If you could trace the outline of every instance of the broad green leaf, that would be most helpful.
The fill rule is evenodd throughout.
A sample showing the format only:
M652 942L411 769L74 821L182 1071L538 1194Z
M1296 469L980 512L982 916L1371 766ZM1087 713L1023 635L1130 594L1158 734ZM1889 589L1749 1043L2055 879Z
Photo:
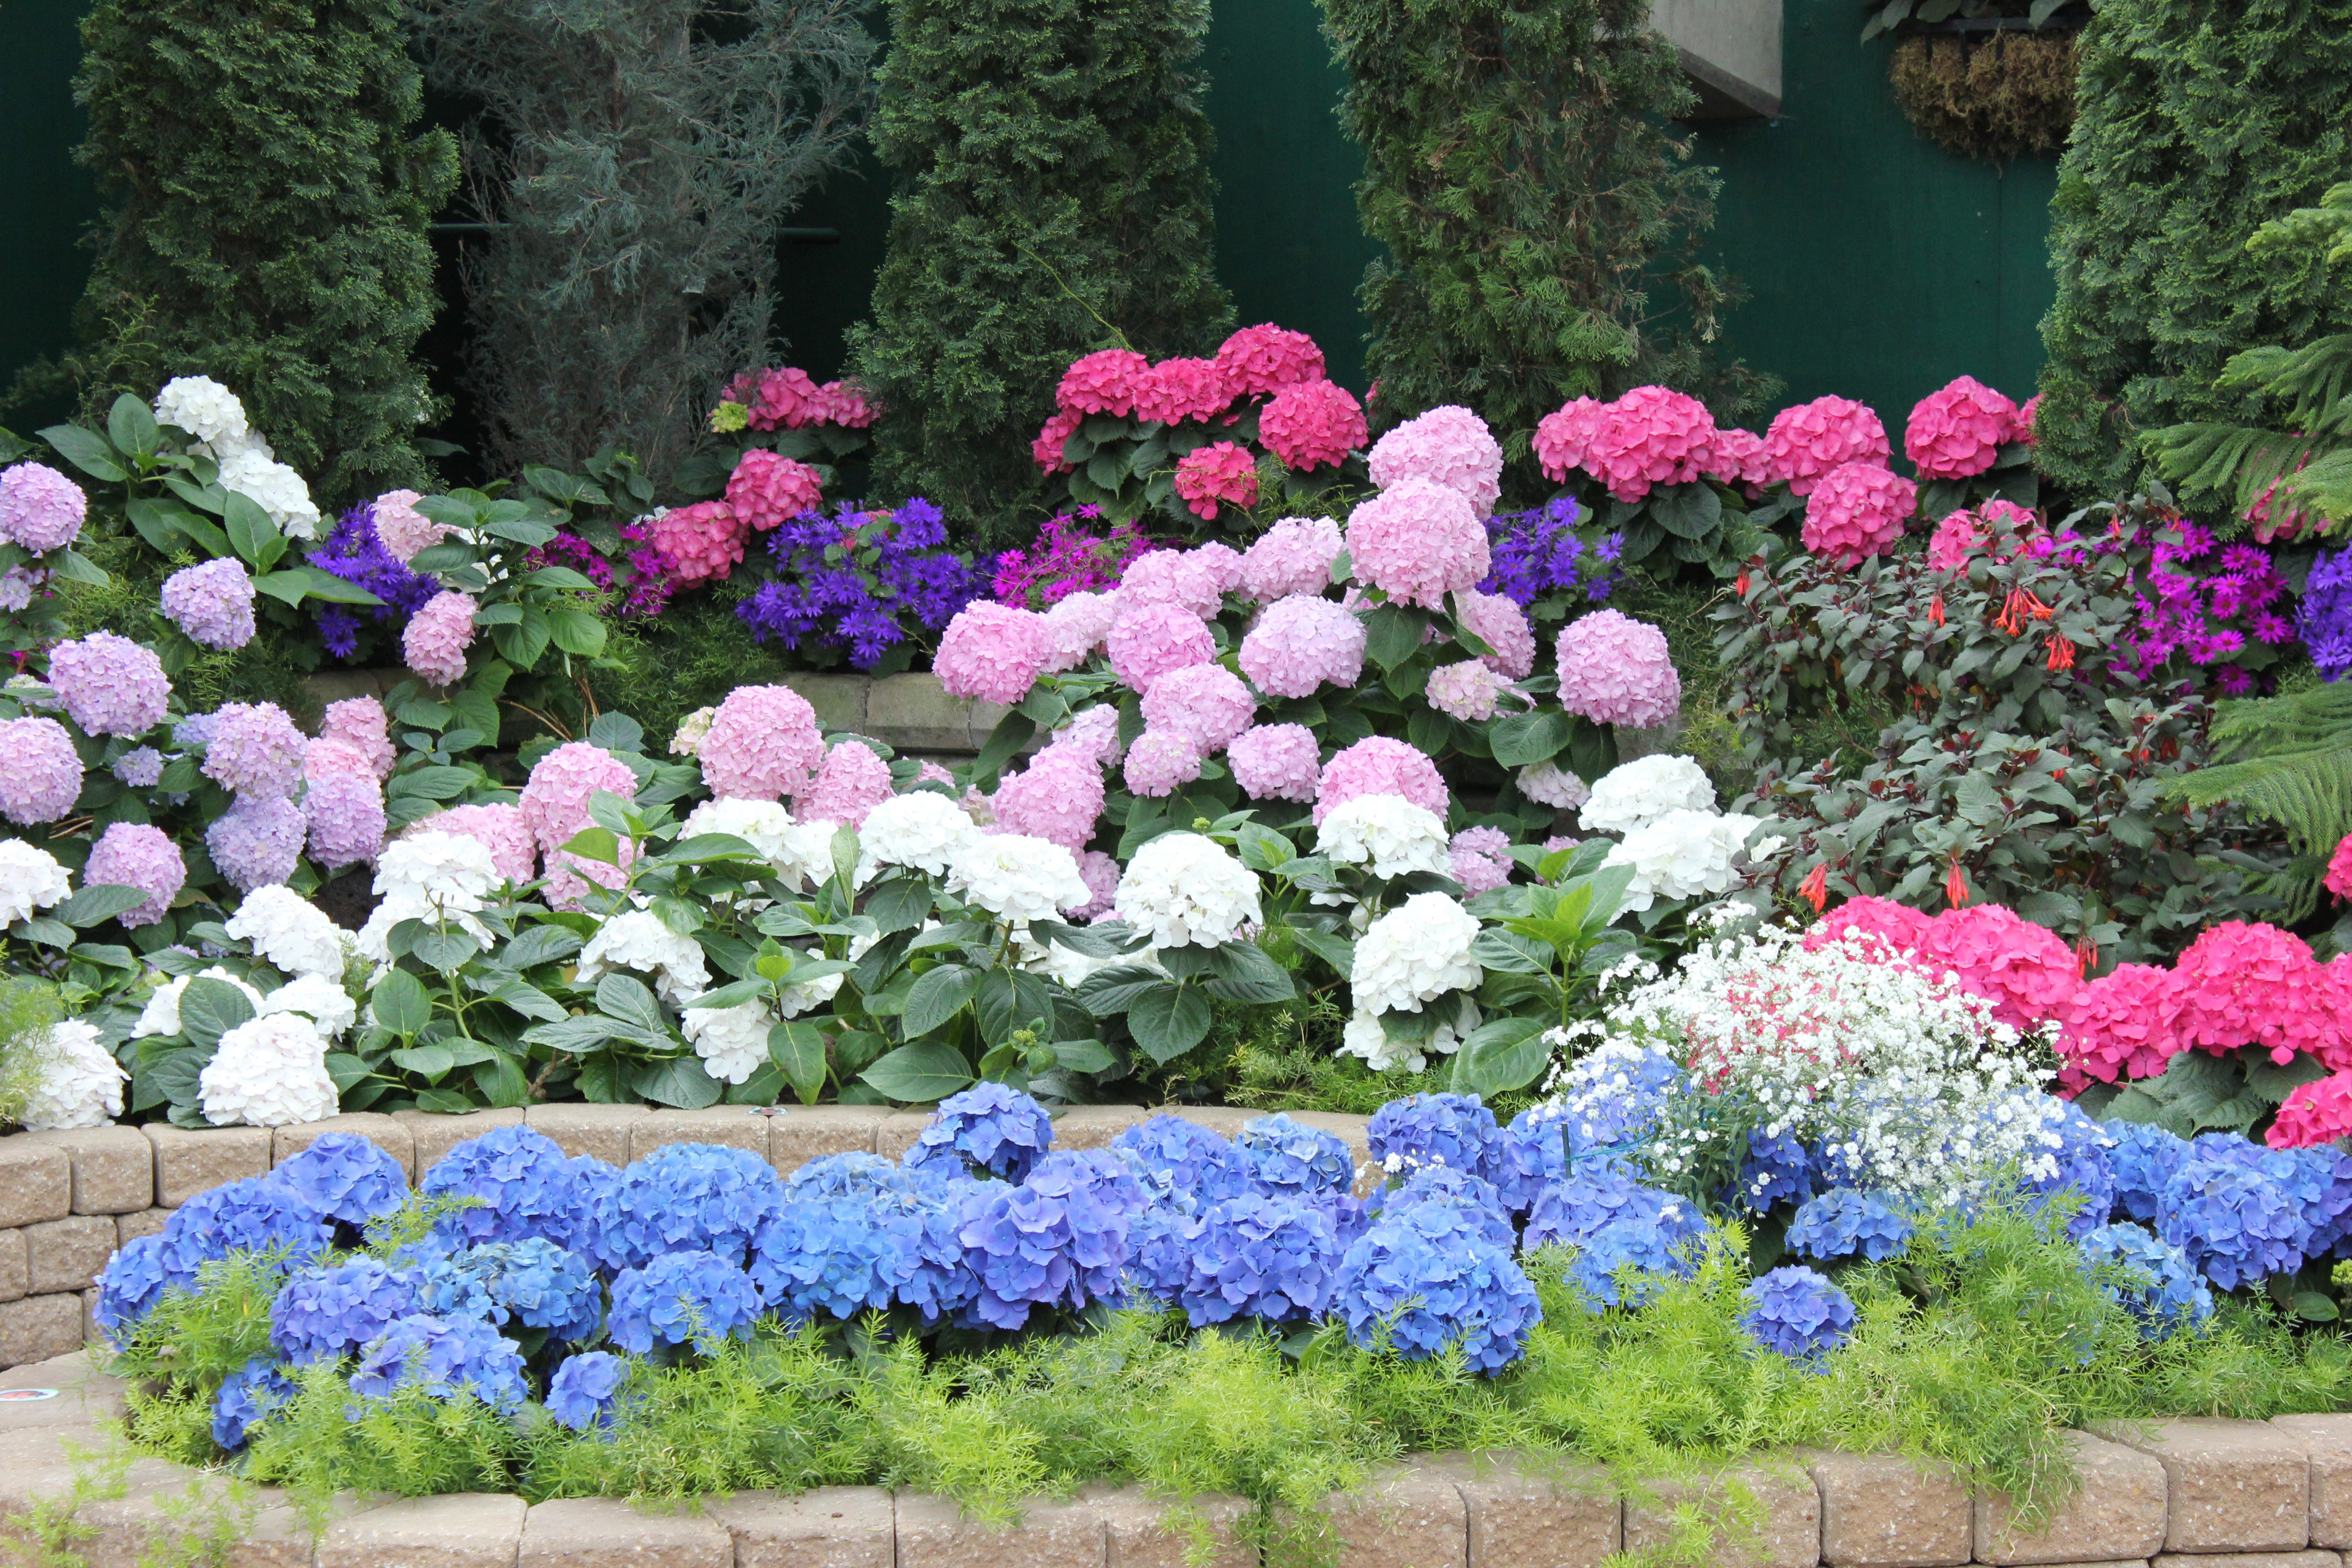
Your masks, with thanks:
M267 512L258 503L240 493L230 491L223 510L226 531L234 550L257 572L267 573L287 551L287 542Z
M404 1070L414 1073L436 1084L457 1066L454 1054L444 1045L436 1043L396 1049L390 1053L390 1060Z
M755 978L737 981L705 993L684 1002L683 1006L703 1010L722 1010L762 999L769 993L766 981Z
M1297 994L1290 974L1253 942L1234 940L1209 951L1211 974L1204 984L1211 994L1223 1000L1246 1005L1261 1005L1288 1000Z
M827 1076L824 1036L815 1026L802 1020L788 1020L772 1025L768 1037L768 1055L804 1104L814 1104L824 1090Z
M509 967L520 970L557 962L578 952L584 942L578 933L557 925L538 925L522 931L499 953L500 960Z
M1099 971L1085 979L1076 990L1077 1000L1095 1017L1108 1016L1127 1011L1144 992L1166 984L1166 975L1156 968L1131 963Z
M863 911L883 933L917 929L930 913L933 906L932 887L929 880L916 874L886 879L869 889Z
M1107 1071L1117 1066L1117 1059L1111 1051L1097 1039L1056 1041L1051 1047L1059 1066L1066 1071L1095 1073Z
M88 885L56 907L53 917L75 928L85 928L98 924L146 902L150 895L143 889L111 884Z
M421 981L408 971L394 969L376 984L369 995L378 1024L404 1037L415 1037L431 1021L431 1000Z
M1558 710L1545 710L1528 713L1502 715L1492 721L1487 732L1495 762L1503 767L1515 769L1550 760L1569 745L1572 731L1568 717Z
M1391 604L1378 606L1366 617L1367 654L1382 672L1393 670L1421 648L1429 619L1425 612Z
M388 783L387 795L392 797L409 795L437 801L453 799L472 788L480 781L480 776L474 769L442 765L430 765L400 771Z
M907 995L903 1024L906 1036L911 1039L933 1033L970 1003L980 988L982 973L961 964L941 963L916 978Z
M619 840L612 829L600 826L586 828L572 836L562 847L563 851L591 861L615 866L620 864Z
M705 1069L698 1058L689 1056L638 1065L629 1073L630 1082L639 1096L655 1103L686 1109L702 1109L718 1103L724 1087Z
M606 712L598 714L591 724L587 740L592 743L615 752L637 752L642 751L645 732L642 724L626 713Z
M1324 959L1343 977L1352 975L1354 948L1352 942L1334 934L1301 928L1294 931L1293 935L1299 943Z
M907 1103L931 1103L944 1099L971 1084L974 1078L963 1055L953 1048L939 1042L921 1042L892 1049L858 1076L860 1079L893 1100Z
M1550 1058L1550 1048L1544 1039L1547 1024L1542 1018L1506 1017L1485 1023L1464 1041L1457 1061L1456 1079L1472 1091L1487 1097L1527 1087L1543 1071Z
M107 573L76 551L67 548L52 552L45 560L53 575L60 580L95 587L106 587L111 581Z
M180 996L181 1034L194 1046L208 1051L216 1046L222 1034L256 1017L257 1009L245 993L226 980L201 976L191 980Z
M974 998L974 1009L983 1040L992 1046L1006 1042L1016 1030L1029 1028L1044 1038L1049 1037L1053 1027L1053 984L1045 977L1029 972L1000 967L987 971Z
M529 1083L520 1063L505 1053L493 1053L488 1059L475 1065L472 1076L476 1089L487 1105L492 1108L509 1108L523 1104L529 1099Z
M101 481L117 484L129 479L128 472L119 460L121 455L105 438L75 426L60 425L41 429L37 434L76 468Z
M592 612L570 606L554 606L546 611L551 636L558 647L576 657L593 658L604 653L607 639L606 628L602 619Z
M411 947L411 955L427 967L444 974L454 973L481 951L480 943L469 933L461 928L423 930L415 939Z
M644 984L630 976L614 973L601 977L594 994L599 1009L605 1014L660 1037L667 1035L668 1016L651 991Z
M613 1038L637 1038L637 1031L615 1019L594 1016L571 1016L534 1026L524 1033L524 1040L553 1050L575 1055L592 1051Z
M589 592L597 592L593 581L573 569L561 566L550 566L532 570L525 578L526 583L533 586L551 590Z
M118 396L109 413L108 431L110 441L119 451L140 458L152 457L157 449L159 432L155 418L145 403L135 395L126 393Z
M1156 1063L1165 1063L1200 1043L1209 1031L1213 1016L1207 1001L1198 989L1188 985L1163 983L1139 994L1127 1010L1127 1024L1139 1047Z
M997 775L1006 762L1036 734L1036 723L1017 709L1007 713L992 732L972 764L974 786L985 790L992 787Z

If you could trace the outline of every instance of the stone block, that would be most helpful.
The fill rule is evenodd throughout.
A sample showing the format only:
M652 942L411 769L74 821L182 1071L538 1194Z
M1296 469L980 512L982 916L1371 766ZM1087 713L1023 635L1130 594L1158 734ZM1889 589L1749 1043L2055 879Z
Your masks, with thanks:
M874 1151L885 1159L902 1160L934 1118L934 1112L928 1110L893 1110L884 1116L876 1131Z
M2162 1550L2168 1520L2167 1482L2163 1466L2151 1456L2084 1433L2069 1434L2083 1477L2082 1488L2055 1507L2039 1529L2022 1532L2015 1527L2013 1502L2006 1493L1988 1492L1978 1495L1974 1506L1974 1552L1979 1563L2006 1565L2146 1559Z
M413 1184L415 1177L414 1139L409 1126L392 1115L376 1111L341 1114L315 1121L274 1129L271 1162L273 1168L298 1154L321 1138L331 1134L358 1135L385 1151L400 1166L405 1178Z
M866 694L865 732L902 751L977 752L1009 710L992 702L969 701L949 696L937 675L891 675L875 682Z
M124 1413L126 1383L99 1370L93 1353L75 1346L65 1353L16 1366L0 1374L0 1390L42 1389L53 1391L54 1397L35 1400L15 1399L0 1402L0 1435L42 1428L70 1430L115 1420ZM79 1318L80 1298L70 1299Z
M2266 1423L2210 1418L2186 1418L2148 1424L2117 1424L2099 1435L2158 1458L2166 1472L2168 1497L2166 1549L2174 1552L2302 1551L2309 1537L2309 1469L2303 1446L2283 1430Z
M625 1165L629 1159L629 1127L644 1112L641 1107L595 1104L563 1104L529 1107L525 1113L525 1124L547 1136L572 1157L592 1156L615 1165Z
M2303 1448L2307 1461L2309 1482L2309 1540L2313 1547L2341 1549L2352 1545L2352 1415L2316 1414L2277 1416L2269 1423Z
M863 732L869 723L869 692L874 683L870 677L796 672L782 677L782 681L811 704L820 727L826 731Z
M26 1133L20 1136L30 1143L58 1148L67 1154L71 1169L70 1211L78 1215L113 1215L147 1208L154 1202L154 1148L138 1128L111 1125L96 1128Z
M80 1292L82 1306L82 1338L85 1346L97 1346L104 1337L96 1320L96 1309L99 1303L99 1292L95 1288Z
M1302 1111L1290 1113L1292 1121L1335 1134L1347 1143L1357 1173L1352 1189L1358 1197L1366 1197L1381 1184L1382 1176L1372 1167L1368 1133L1369 1117L1329 1112Z
M160 1234L168 1222L173 1211L169 1209L156 1207L115 1215L118 1247L129 1245L132 1241L147 1236Z
M1113 1105L1072 1106L1054 1116L1055 1149L1092 1150L1108 1148L1118 1134L1148 1120L1150 1113L1139 1106Z
M62 1218L71 1212L72 1164L65 1150L21 1136L0 1138L0 1226L18 1226Z
M89 1289L118 1246L117 1226L111 1215L78 1215L26 1227L20 1232L27 1252L27 1295Z
M1095 1483L1080 1489L1079 1500L1102 1519L1106 1531L1108 1568L1256 1568L1257 1552L1236 1536L1236 1528L1252 1509L1246 1499L1212 1494L1181 1504L1155 1499L1139 1490ZM1210 1553L1204 1563L1194 1563L1188 1555L1195 1537L1195 1523L1207 1529Z
M1951 1468L1893 1455L1811 1454L1805 1458L1821 1499L1822 1560L1836 1568L1933 1568L1969 1562L1972 1542L1972 1504L1965 1484Z
M791 1106L767 1118L767 1156L779 1175L788 1176L814 1159L839 1152L873 1152L877 1132L889 1113L886 1108L840 1105Z
M1523 1464L1514 1454L1485 1456L1444 1455L1424 1459L1424 1467L1454 1482L1465 1508L1469 1568L1598 1568L1623 1545L1623 1509L1605 1473L1591 1468Z
M613 1499L568 1499L532 1505L525 1518L517 1568L734 1568L734 1548L729 1531L714 1521L693 1512L654 1512Z
M897 1537L892 1493L877 1488L822 1488L797 1494L751 1491L705 1502L707 1513L727 1530L734 1541L736 1568L895 1568Z
M58 1293L28 1297L0 1306L0 1366L14 1367L67 1354L82 1345L83 1304L79 1294Z
M240 1127L192 1130L149 1122L139 1129L153 1146L155 1156L156 1202L163 1207L177 1207L200 1192L265 1173L270 1168L272 1140L270 1129Z
M2342 1552L2315 1549L2291 1552L2193 1553L2161 1553L2151 1559L2150 1568L2344 1568Z
M1249 1121L1271 1113L1246 1108L1221 1106L1186 1106L1166 1105L1148 1108L1148 1114L1171 1114L1229 1139L1236 1139Z
M1460 1489L1438 1469L1410 1462L1374 1474L1357 1490L1333 1493L1326 1500L1327 1518L1337 1539L1340 1561L1349 1568L1467 1568L1466 1509Z
M995 1526L967 1517L952 1500L908 1493L896 1499L896 1568L1107 1568L1107 1534L1104 1521L1084 1503L1029 1502L1019 1523Z
M510 1495L454 1494L398 1501L354 1514L331 1524L316 1548L316 1568L515 1568L527 1510L523 1500Z
M1822 1560L1822 1500L1812 1476L1793 1462L1772 1462L1740 1467L1689 1481L1647 1481L1624 1504L1624 1549L1628 1553L1654 1552L1667 1546L1677 1531L1679 1518L1701 1522L1713 1531L1713 1541L1702 1561L1710 1568L1812 1568Z
M21 1230L0 1230L0 1303L14 1301L25 1296L29 1289L29 1253Z
M499 1127L519 1126L524 1123L524 1110L518 1107L451 1114L407 1110L394 1111L391 1115L408 1128L413 1146L412 1182L421 1181L425 1173L456 1145Z
M0 1429L0 1476L38 1469L70 1469L79 1455L97 1455L109 1447L110 1433L94 1426L59 1425L45 1426Z
M170 1476L148 1473L134 1482L128 1477L121 1492L89 1500L78 1510L76 1522L92 1533L75 1548L84 1568L151 1568L159 1562L219 1563L226 1568L234 1547L242 1541L259 1509L253 1501L237 1502L226 1479L172 1465ZM132 1467L141 1471L152 1460Z
M768 1120L749 1107L720 1105L699 1110L664 1108L639 1110L629 1127L629 1158L634 1162L670 1143L710 1144L743 1150L768 1158Z

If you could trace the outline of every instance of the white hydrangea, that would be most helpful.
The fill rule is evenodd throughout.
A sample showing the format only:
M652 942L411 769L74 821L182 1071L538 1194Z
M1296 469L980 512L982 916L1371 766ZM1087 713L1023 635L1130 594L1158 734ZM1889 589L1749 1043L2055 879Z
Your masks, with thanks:
M1258 879L1225 848L1201 834L1180 832L1162 835L1146 843L1132 858L1118 882L1114 903L1115 913L1138 931L1149 934L1155 947L1214 946L1234 939L1246 926L1263 922Z
M1470 950L1481 929L1478 921L1452 898L1431 891L1412 896L1393 910L1374 921L1356 942L1350 984L1357 1012L1415 1011L1448 992L1476 986L1483 970Z
M1065 945L1034 940L1024 929L1013 931L1015 959L1023 969L1045 975L1073 989L1099 971L1121 964L1139 964L1158 967L1156 955L1150 948L1138 952L1097 958Z
M689 713L680 720L668 748L669 754L691 758L698 757L701 747L714 721L717 710L716 706L706 706Z
M314 975L339 979L346 963L346 935L331 918L289 887L270 884L250 891L223 929L231 938L250 943L256 953L289 976Z
M179 1004L191 978L184 976L163 981L148 1000L131 1031L131 1038L178 1036L182 1028ZM255 986L217 965L202 970L197 977L226 981L244 993L258 1013L263 1008L264 996Z
M839 993L845 976L835 973L809 982L787 984L777 1003L782 1017L789 1019L827 1004ZM799 954L796 958L820 955Z
M731 1085L741 1085L769 1060L767 1041L774 1019L762 1004L755 1000L729 1007L713 1009L688 1007L683 1013L682 1030L712 1077Z
M965 900L1014 924L1058 918L1062 911L1084 907L1093 898L1070 851L1058 844L1022 834L974 836L960 848L950 868L950 889Z
M488 847L476 838L429 828L406 834L383 847L373 884L380 901L353 939L353 949L380 966L389 962L388 938L393 927L407 920L453 923L487 949L495 943L491 931L473 915L487 904L490 891L505 883Z
M1381 1014L1357 1012L1343 1028L1340 1054L1360 1058L1375 1072L1402 1071L1418 1073L1426 1069L1429 1054L1451 1055L1458 1050L1464 1038L1479 1026L1480 1013L1471 996L1461 995L1458 1012L1436 1023L1429 1039L1423 1043L1391 1039Z
M55 858L43 849L15 837L0 841L0 927L30 918L38 910L53 907L70 895L69 875Z
M128 1076L101 1042L96 1027L77 1020L57 1023L33 1048L41 1071L26 1100L21 1118L24 1128L34 1131L91 1128L106 1125L123 1110L122 1086Z
M1675 810L1629 833L1611 850L1602 864L1632 866L1633 873L1620 907L1633 913L1648 910L1657 899L1723 895L1741 881L1735 861L1759 819L1738 814L1719 815L1699 810Z
M698 995L709 983L701 946L690 936L679 935L649 910L633 910L608 919L580 951L575 976L576 984L587 987L609 970L628 969L655 977L656 993L674 1003Z
M299 474L267 455L267 448L232 450L219 458L220 484L226 489L244 495L263 509L285 536L308 542L316 538L320 514Z
M339 1037L357 1022L357 1005L337 979L322 975L303 974L267 994L259 1005L260 1014L294 1013L310 1017L328 1038Z
M310 1018L290 1012L262 1016L224 1032L213 1058L199 1074L200 1107L206 1120L215 1125L282 1126L321 1120L337 1112L339 1100L335 1085L324 1068L326 1040Z
M1591 791L1579 774L1561 769L1548 760L1521 768L1517 779L1518 790L1525 798L1558 809L1572 809L1585 804Z
M945 876L960 852L981 837L972 818L955 800L931 790L917 790L877 803L868 812L859 830L859 861L856 879L862 885L877 867L909 867L933 876Z
M1714 787L1700 766L1689 757L1659 753L1635 759L1614 769L1593 785L1578 820L1586 830L1621 834L1631 833L1676 810L1713 813L1717 801Z
M205 376L179 376L168 381L156 395L152 406L157 420L186 432L198 441L209 445L245 438L249 431L247 413L238 398L222 384Z
M796 889L824 884L835 876L832 844L842 825L830 819L818 818L794 822L784 836L782 854L772 864L780 876Z
M1366 867L1375 876L1388 879L1418 871L1450 876L1449 840L1443 822L1435 814L1396 795L1381 794L1355 796L1333 809L1318 830L1317 852L1336 862Z
M741 838L782 874L799 875L800 860L793 855L790 836L793 825L790 811L779 802L716 797L698 805L688 815L680 827L680 839L706 834L723 834Z

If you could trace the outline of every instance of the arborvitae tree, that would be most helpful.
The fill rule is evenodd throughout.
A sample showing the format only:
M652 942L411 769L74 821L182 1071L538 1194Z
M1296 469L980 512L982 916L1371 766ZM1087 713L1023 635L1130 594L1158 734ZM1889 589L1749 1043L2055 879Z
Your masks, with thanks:
M100 0L81 24L86 55L76 89L91 131L78 156L94 171L110 208L81 310L88 352L78 358L87 404L101 409L121 390L147 396L172 374L206 374L232 387L278 458L306 476L322 506L425 477L412 437L436 406L414 350L437 308L426 225L457 180L456 147L445 132L416 132L422 94L398 0Z
M2330 286L2325 259L2309 249L2248 250L2248 240L2263 222L2316 202L2352 169L2352 0L2102 0L2081 40L2076 124L2061 168L2051 243L2059 294L2043 324L2046 361L2035 430L2041 465L2055 479L2090 493L2123 488L2138 466L2138 433L2190 421L2243 421L2259 412L2259 392L2215 386L2228 360L2257 343L2301 343L2352 324L2352 293Z
M875 474L883 493L924 493L960 520L1001 520L1039 496L1043 483L1029 446L1054 408L1055 386L1072 360L1098 347L1127 346L1156 357L1209 353L1230 325L1231 303L1212 272L1210 135L1193 62L1209 23L1208 0L892 0L893 30L872 137L879 156L898 175L886 258L876 282L872 319L852 331L856 374L881 407Z

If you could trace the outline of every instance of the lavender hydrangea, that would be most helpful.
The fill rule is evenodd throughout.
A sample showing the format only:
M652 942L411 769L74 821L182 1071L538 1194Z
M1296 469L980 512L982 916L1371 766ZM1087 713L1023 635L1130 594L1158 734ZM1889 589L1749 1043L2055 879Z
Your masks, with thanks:
M2198 1271L2225 1290L2298 1268L2305 1259L2294 1245L2301 1225L2292 1198L2263 1171L2199 1155L2187 1159L2167 1184L2160 1201L2162 1240L2182 1250Z
M1815 1270L1799 1266L1787 1266L1774 1269L1751 1282L1742 1294L1748 1306L1739 1318L1740 1327L1761 1347L1811 1371L1822 1372L1824 1355L1850 1341L1856 1316L1853 1303L1843 1290Z
M395 1270L375 1258L359 1258L334 1266L308 1269L290 1278L271 1302L269 1340L279 1354L297 1366L353 1354L420 1308L416 1279L411 1272Z
M290 799L267 795L241 795L206 828L205 846L216 869L241 892L250 892L259 886L284 884L296 869L309 830L308 819L299 805Z
M573 1240L609 1271L643 1268L664 1254L688 1249L708 1250L740 1268L749 1255L755 1234L783 1201L781 1184L766 1161L748 1151L709 1144L669 1144L630 1164L593 1202L592 1226Z
M163 584L160 596L161 610L183 633L201 647L219 652L242 648L256 633L255 588L241 562L226 555L175 572Z
M2296 630L2324 679L2333 682L2352 672L2352 547L2335 552L2321 552L2305 579L2304 595L2297 612Z
M1206 1202L1214 1202L1238 1195L1251 1187L1253 1163L1233 1142L1212 1131L1177 1116L1162 1113L1117 1134L1112 1148L1133 1154L1139 1169L1166 1178L1170 1189Z
M1143 1191L1118 1157L1103 1151L1065 1151L1047 1154L1018 1186L992 1185L973 1189L965 1200L960 1236L979 1286L965 1310L974 1324L1010 1330L1024 1328L1034 1308L1081 1310L1094 1300L1118 1299L1120 1272L1127 1261L1129 1215L1143 1206Z
M125 752L112 763L111 770L120 781L134 789L150 789L159 783L164 764L163 755L152 747L141 746Z
M282 1408L296 1394L297 1387L277 1364L265 1358L255 1358L225 1379L215 1396L210 1427L214 1442L224 1450L234 1454L246 1447L255 1427Z
M1814 1194L1818 1180L1814 1163L1803 1142L1791 1131L1770 1132L1760 1131L1751 1133L1737 1180L1737 1202L1759 1215L1785 1204L1802 1204Z
M589 1159L573 1160L543 1133L520 1125L499 1128L454 1146L425 1173L417 1188L427 1198L474 1198L477 1205L442 1214L435 1223L437 1231L467 1243L495 1243L543 1237L561 1246L572 1246L576 1227L588 1212L589 1200L582 1189L586 1167L594 1166L617 1176L611 1167Z
M1534 1288L1508 1256L1464 1226L1457 1210L1432 1204L1413 1208L1373 1225L1343 1256L1334 1290L1332 1310L1345 1325L1351 1342L1365 1349L1384 1345L1409 1360L1427 1359L1457 1343L1471 1369L1492 1376L1517 1360L1541 1312Z
M917 497L891 512L843 504L833 516L808 510L773 529L767 546L774 577L738 606L737 613L758 642L776 641L796 650L807 640L820 648L842 648L854 667L869 671L920 631L938 632L987 586L986 574L962 555L946 551L943 515L934 504Z
M1382 1219L1420 1205L1433 1204L1449 1206L1463 1214L1476 1235L1508 1252L1516 1244L1514 1230L1497 1189L1484 1178L1448 1165L1429 1164L1417 1167L1401 1185L1374 1194L1374 1214Z
M495 1324L517 1323L525 1329L545 1331L554 1341L577 1342L594 1334L601 1318L601 1286L590 1259L542 1237L478 1245L422 1268L415 1289L425 1310L442 1315L465 1314L483 1318Z
M1504 1129L1496 1143L1493 1180L1501 1200L1514 1215L1525 1216L1547 1184L1565 1179L1570 1168L1570 1120L1563 1107L1544 1103L1522 1111Z
M1295 1122L1285 1113L1251 1120L1235 1143L1250 1163L1252 1182L1262 1189L1285 1195L1348 1191L1354 1180L1354 1163L1347 1144L1335 1134Z
M1443 1166L1488 1179L1496 1173L1500 1131L1494 1115L1475 1094L1416 1094L1384 1104L1370 1119L1367 1131L1372 1161L1394 1175L1426 1166Z
M630 1363L609 1352L595 1351L571 1355L557 1367L550 1381L545 1406L555 1422L573 1431L609 1428L613 1421L615 1400L629 1374Z
M909 1169L945 1175L984 1174L1013 1183L1022 1182L1054 1142L1050 1119L1044 1107L1028 1095L992 1081L982 1081L943 1100L902 1162Z
M1672 1194L1641 1184L1620 1166L1579 1164L1565 1180L1546 1185L1532 1207L1521 1244L1528 1251L1546 1245L1580 1245L1613 1223L1635 1222L1655 1226L1675 1245L1696 1236L1704 1227L1704 1217L1691 1203Z
M2151 1341L2168 1338L2183 1328L2195 1330L2210 1319L2214 1309L2211 1294L2181 1248L2159 1240L2144 1227L2126 1221L2094 1228L2078 1240L2087 1265L2106 1277L2100 1279L2102 1292L2126 1309L2138 1323L2143 1337Z
M520 1348L478 1317L415 1313L398 1320L365 1348L349 1384L353 1392L370 1399L388 1398L406 1388L417 1388L435 1398L452 1399L467 1394L501 1411L518 1406L528 1398Z
M707 1250L681 1250L656 1257L645 1266L623 1270L614 1282L607 1331L613 1343L637 1354L650 1353L656 1344L679 1345L732 1338L747 1339L762 1310L759 1293L750 1276L729 1257Z
M409 1197L405 1173L394 1156L362 1137L337 1132L322 1136L276 1167L271 1175L318 1212L343 1225L361 1230L373 1219L395 1210Z
M2145 1226L2157 1223L2164 1188L2189 1157L2189 1143L2173 1133L2154 1124L2116 1121L2102 1124L2110 1143L2107 1152L2110 1170L2115 1181L2114 1211Z
M1876 1193L1851 1187L1836 1187L1820 1194L1797 1208L1783 1238L1790 1251L1822 1263L1857 1257L1878 1262L1907 1248L1914 1230L1909 1217Z
M366 611L370 620L397 628L441 591L436 578L414 572L383 543L376 526L373 502L364 502L344 512L328 535L308 550L308 563L375 595L383 603ZM316 621L328 650L339 658L350 658L358 651L359 616L345 606L322 605L316 609Z
M1214 1203L1181 1230L1187 1272L1176 1298L1196 1328L1247 1317L1278 1324L1320 1315L1328 1305L1343 1248L1328 1218L1312 1205L1255 1192Z

